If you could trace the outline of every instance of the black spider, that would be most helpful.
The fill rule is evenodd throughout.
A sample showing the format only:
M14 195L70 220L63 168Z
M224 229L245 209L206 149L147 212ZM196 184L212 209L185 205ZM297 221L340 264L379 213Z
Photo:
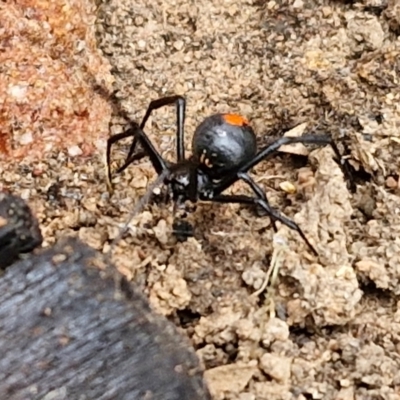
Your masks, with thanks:
M140 125L134 124L125 132L113 136L108 140L106 153L107 171L107 182L111 192L110 154L112 144L128 137L134 137L125 162L116 172L121 172L134 161L148 155L158 175L163 175L162 181L170 187L176 205L183 205L187 199L194 203L198 200L205 200L223 203L238 203L256 205L260 206L270 216L274 230L277 230L275 222L279 221L298 232L315 255L318 254L297 224L271 207L265 193L249 175L248 171L263 160L277 152L281 145L296 143L323 145L330 145L334 150L337 160L350 184L351 191L355 191L355 185L348 164L342 157L334 141L329 136L317 135L306 135L299 137L282 137L270 144L257 151L256 136L246 119L236 114L217 114L207 117L196 129L193 137L192 146L193 155L185 159L184 138L184 128L186 103L184 98L180 96L171 96L158 99L151 102ZM171 104L176 104L177 120L177 163L172 163L163 159L143 130L150 115L154 110ZM222 193L239 179L247 183L254 193L254 197L243 195L227 195ZM144 151L135 153L135 148L139 142Z

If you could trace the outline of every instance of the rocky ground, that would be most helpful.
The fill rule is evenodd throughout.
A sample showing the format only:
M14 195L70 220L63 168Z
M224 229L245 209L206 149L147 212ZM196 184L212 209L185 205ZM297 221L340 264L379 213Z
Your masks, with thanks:
M357 193L351 194L330 148L310 149L308 157L283 152L253 169L253 176L267 193L272 204L299 224L320 255L314 257L297 233L281 225L275 235L268 217L260 217L251 209L235 205L199 204L189 217L195 228L195 237L180 244L172 234L172 204L152 203L132 219L128 233L114 249L113 260L118 269L140 285L157 311L171 318L191 340L206 369L206 378L215 399L265 400L308 399L345 400L400 399L400 310L398 306L400 270L399 161L400 143L400 4L395 0L363 0L359 2L318 0L239 1L235 0L111 0L99 2L95 27L98 46L110 63L115 81L115 97L95 93L115 108L110 127L111 135L125 129L127 117L139 122L150 100L176 93L187 97L186 146L190 151L191 136L197 124L212 113L230 111L245 114L257 133L260 145L300 124L304 132L332 135L355 170ZM40 219L46 247L64 235L78 236L95 248L105 252L156 174L146 157L119 175L113 175L114 195L108 194L105 182L103 152L76 154L70 150L51 152L41 161L2 164L2 185L27 199ZM172 107L156 111L145 130L166 158L175 158L175 113ZM122 163L130 142L124 141L112 151L112 170ZM240 182L230 189L236 193L248 191Z

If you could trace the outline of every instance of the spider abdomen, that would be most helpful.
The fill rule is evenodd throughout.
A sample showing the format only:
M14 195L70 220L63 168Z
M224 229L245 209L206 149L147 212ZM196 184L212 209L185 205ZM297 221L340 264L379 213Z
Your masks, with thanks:
M215 114L205 119L197 128L194 134L192 145L194 158L206 169L218 176L241 166L251 159L256 153L257 149L255 133L249 125L246 119L236 114Z

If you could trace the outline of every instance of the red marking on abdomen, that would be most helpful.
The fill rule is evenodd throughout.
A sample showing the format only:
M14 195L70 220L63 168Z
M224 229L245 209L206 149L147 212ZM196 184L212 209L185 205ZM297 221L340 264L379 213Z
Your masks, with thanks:
M226 123L237 126L241 126L248 125L249 123L247 119L237 114L223 114L223 118Z

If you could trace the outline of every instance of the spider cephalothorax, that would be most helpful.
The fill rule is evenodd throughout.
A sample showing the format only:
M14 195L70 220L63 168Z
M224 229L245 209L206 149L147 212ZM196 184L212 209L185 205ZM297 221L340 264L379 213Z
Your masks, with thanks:
M343 159L335 143L330 136L322 135L306 135L299 137L282 137L257 151L256 136L245 117L235 114L215 114L206 118L196 129L192 141L192 157L185 158L184 141L185 99L180 96L169 96L151 102L140 125L133 125L125 132L115 135L108 140L107 147L107 181L111 191L110 156L112 144L127 137L133 137L133 141L124 164L116 172L121 172L135 160L148 155L157 173L164 176L163 180L171 189L175 202L181 204L188 200L195 202L199 200L208 200L221 203L236 203L258 205L270 216L274 229L276 230L275 222L279 221L298 232L313 252L318 254L297 224L271 207L265 193L257 184L248 173L255 165L276 153L282 145L293 143L313 144L322 146L330 145L335 153L337 160L350 184L351 190L355 191L355 187L347 161ZM177 120L177 161L173 164L163 159L143 130L151 112L163 106L176 104ZM244 181L253 192L254 196L242 195L227 195L222 193L238 180ZM144 151L135 153L136 146L139 142Z

